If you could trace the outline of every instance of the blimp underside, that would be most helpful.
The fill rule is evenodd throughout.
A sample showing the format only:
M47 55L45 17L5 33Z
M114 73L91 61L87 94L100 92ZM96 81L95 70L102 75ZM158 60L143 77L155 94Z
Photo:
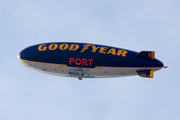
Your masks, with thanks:
M155 55L153 51L143 51L138 53L122 49L105 46L91 44L73 43L49 43L37 45L27 48L20 53L18 57L21 63L29 68L45 73L56 75L72 77L78 77L78 79L87 78L97 78L112 77L116 77L129 76L138 75L142 77L147 77L152 78L154 72L162 68L163 64L159 60L155 59Z
M32 62L24 60L20 60L22 64L23 64L29 68L40 72L56 75L63 76L71 77L88 78L98 78L111 77L115 77L130 76L137 75L137 71L150 70L146 68L145 69L143 68L107 68L103 67L89 68L71 67L69 67L65 65L48 64L44 63ZM159 69L157 68L152 68L151 71L156 71Z

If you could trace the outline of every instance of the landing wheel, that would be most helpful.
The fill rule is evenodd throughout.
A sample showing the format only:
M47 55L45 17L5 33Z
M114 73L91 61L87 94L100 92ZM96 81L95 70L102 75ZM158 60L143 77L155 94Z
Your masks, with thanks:
M82 77L78 77L79 80L82 80Z

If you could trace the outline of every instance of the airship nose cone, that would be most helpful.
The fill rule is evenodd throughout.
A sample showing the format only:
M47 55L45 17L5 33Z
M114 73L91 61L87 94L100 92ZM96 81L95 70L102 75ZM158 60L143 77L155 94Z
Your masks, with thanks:
M17 58L20 59L20 54L19 55L18 53Z
M31 46L29 47L28 47L24 49L19 53L17 57L18 57L19 60L24 60L22 61L26 60L33 61L34 57L37 58L34 56L38 56L36 54L39 52L37 51L36 51L35 47L37 46Z
M21 55L20 52L17 56L18 60L21 62L22 62L21 57Z
M20 62L20 63L24 64L24 62L21 58L21 54L19 53L17 56L17 57Z
M21 60L21 56L20 52L17 56L18 60L23 64L24 64L23 60Z

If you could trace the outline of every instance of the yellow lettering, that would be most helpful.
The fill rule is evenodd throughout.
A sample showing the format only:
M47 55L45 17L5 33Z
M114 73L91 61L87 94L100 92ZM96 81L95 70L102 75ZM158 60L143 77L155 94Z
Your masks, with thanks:
M79 45L75 44L71 44L71 47L70 45L69 50L77 50L79 47Z
M53 44L49 45L49 50L54 50L58 48L58 44Z
M123 50L118 50L117 54L118 56L123 55L121 56L126 57L127 51Z
M116 55L116 50L113 48L111 48L107 53L107 54L111 53L112 55Z
M92 52L96 52L99 47L98 45L98 47L94 46L92 46L93 50L92 48Z
M47 49L47 48L46 44L43 44L39 46L38 49L40 51L46 51Z
M69 45L67 44L61 44L59 47L60 50L64 50L68 49Z
M87 50L89 46L92 46L89 44L85 45L82 46L84 47L81 52L82 53L86 50Z
M106 54L106 52L105 51L109 48L107 47L101 47L99 51L99 53L103 53Z

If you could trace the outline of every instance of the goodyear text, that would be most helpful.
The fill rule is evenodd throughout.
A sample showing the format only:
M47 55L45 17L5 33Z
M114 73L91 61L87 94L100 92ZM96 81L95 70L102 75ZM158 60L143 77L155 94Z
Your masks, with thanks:
M89 49L91 49L91 52L96 52L104 54L110 54L120 56L126 57L127 52L126 50L122 50L118 49L105 47L101 46L92 45L90 44L86 44L88 45L83 45L83 47L81 51L79 52L82 53L83 53ZM47 46L46 44L42 44L38 46L38 50L41 51L46 51L47 49L52 51L55 50L59 49L60 50L64 50L75 51L79 49L81 47L77 44L67 44L63 43L65 44L51 44Z

